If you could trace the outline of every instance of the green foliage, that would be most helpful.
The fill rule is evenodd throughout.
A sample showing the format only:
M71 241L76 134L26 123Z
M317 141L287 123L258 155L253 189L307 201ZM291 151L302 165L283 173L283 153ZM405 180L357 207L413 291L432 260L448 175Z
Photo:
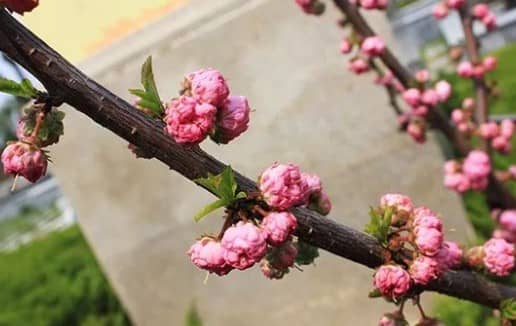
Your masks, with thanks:
M365 232L375 237L382 245L386 246L388 241L388 235L392 219L393 210L392 207L387 207L383 212L379 211L375 211L372 207L369 212L370 218L370 223L365 226L364 232Z
M495 326L499 325L499 319L493 316L493 313L491 309L466 301L450 297L440 296L437 301L436 305L434 307L434 312L433 316L444 322L445 325L462 326Z
M138 105L143 108L148 109L153 117L161 117L164 112L164 107L159 95L155 81L152 66L152 57L148 57L144 63L141 70L141 83L144 89L133 89L129 90L131 94L135 95L139 97Z
M242 192L237 193L237 185L232 168L228 166L218 175L213 175L209 174L207 178L199 178L194 181L220 198L216 201L206 206L195 215L195 221L197 222L216 209L229 206L235 202L236 200L246 198L246 194Z
M30 98L34 98L37 96L38 92L33 86L29 79L24 79L19 83L15 81L8 79L0 77L0 92L2 92L19 97L30 99Z
M500 309L503 317L510 320L516 320L516 299L507 299L501 302Z
M187 312L187 313L185 317L185 326L203 326L203 323L195 305L196 304L192 304Z
M76 325L115 326L130 325L130 322L102 273L77 226L66 230L53 233L43 239L35 241L15 251L6 253L0 253L0 283L2 287L0 294L0 325L21 326L29 325L42 326Z

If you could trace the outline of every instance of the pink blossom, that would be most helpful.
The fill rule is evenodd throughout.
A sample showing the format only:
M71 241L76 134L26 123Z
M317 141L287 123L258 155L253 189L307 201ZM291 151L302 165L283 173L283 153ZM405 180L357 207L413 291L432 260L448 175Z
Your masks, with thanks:
M444 18L448 15L449 11L449 10L446 4L441 2L434 6L432 13L434 17L434 18L439 20Z
M491 31L497 27L496 16L491 12L489 12L483 19L482 17L482 22L485 26L488 31Z
M462 61L457 67L457 74L462 77L466 78L473 77L475 72L474 71L474 67L471 62L467 61Z
M502 227L507 230L511 232L515 232L516 234L516 210L506 210L501 213L501 214L499 218L499 222Z
M433 228L439 231L442 231L442 223L440 219L433 211L426 207L417 207L414 211L414 215L413 226L416 233L417 233L419 228Z
M430 78L430 74L428 70L426 69L420 69L422 70L418 70L415 74L415 78L418 82L422 83L426 83L429 79Z
M425 117L428 113L429 110L427 106L421 105L412 109L412 114L416 116L423 117Z
M385 50L385 45L383 41L377 36L371 36L365 38L361 45L361 49L366 55L373 56L378 56L382 54Z
M201 103L191 97L186 96L182 96L171 101L168 105L166 110L166 114L164 119L166 123L166 131L178 144L196 144L204 140L213 129L215 121L215 117L217 110L215 106L205 103Z
M488 178L486 177L482 177L484 178L479 178L471 179L470 182L470 186L472 190L480 191L485 190L488 184Z
M436 255L439 251L443 242L443 233L439 230L435 228L417 227L414 232L415 238L415 242L418 248L419 252L427 256L432 256Z
M511 177L511 178L516 179L516 165L511 165L510 167L509 165L508 172L510 173Z
M1 156L1 160L5 174L20 175L29 181L34 183L46 174L47 168L47 158L43 152L38 148L29 144L21 142L17 142L9 145L5 148Z
M483 78L484 74L485 76L486 71L485 67L482 65L477 65L473 67L473 73L472 77L479 78Z
M328 215L330 212L332 208L332 204L330 199L328 195L323 191L321 191L318 195L313 198L310 203L309 208L316 211L322 215Z
M448 188L456 191L462 193L467 191L471 189L471 183L469 178L463 174L461 173L454 173L452 174L446 174L444 178L444 185Z
M465 133L470 132L471 130L471 125L469 123L465 122L463 123L459 123L457 126L457 128L460 132Z
M348 65L348 69L352 72L358 75L362 74L366 72L370 69L369 65L367 61L361 58L354 58L349 61Z
M466 110L471 110L475 108L475 102L473 98L468 97L464 99L462 103L462 108Z
M277 246L283 243L289 239L295 230L297 226L297 220L295 216L289 212L271 212L261 221L261 226L265 233L267 237L267 242L272 245Z
M484 58L482 63L484 68L487 72L495 70L497 66L497 60L495 57L491 56L488 56Z
M318 175L306 173L302 173L302 176L306 182L309 188L310 193L313 194L319 194L322 190L322 182Z
M497 123L495 122L488 122L480 125L479 130L481 137L485 139L491 139L497 137L499 134L500 130Z
M424 104L426 104L430 106L433 106L437 105L440 100L440 98L436 91L432 89L428 89L424 91L422 95L421 100Z
M513 136L514 130L514 124L512 120L510 119L503 119L500 125L500 135L508 139L509 139Z
M350 39L343 39L340 45L340 51L342 54L346 54L350 53L353 47L353 44L348 40Z
M494 138L491 143L491 146L496 150L502 153L507 154L511 151L512 147L510 141L506 138L502 136L501 136Z
M228 264L237 269L242 270L249 268L264 257L267 249L266 234L253 224L241 221L226 230L222 239L221 244L224 249L224 258Z
M451 95L452 91L452 86L446 81L442 80L438 82L437 82L434 88L438 96L440 101L443 102L447 101Z
M293 164L279 164L275 163L263 173L260 179L260 189L262 192L266 202L272 207L281 210L285 210L293 206L307 204L310 194L310 189L298 166Z
M426 136L424 126L423 126L419 123L410 123L407 127L407 132L411 137L412 139L418 143L424 143L426 140Z
M403 92L402 96L405 102L409 105L413 107L415 107L419 105L421 100L421 93L418 89L414 88L410 88Z
M438 277L440 270L439 264L435 259L421 255L413 261L410 267L409 272L411 277L416 284L420 284L425 285Z
M250 110L250 108L246 97L242 96L229 96L223 103L217 114L216 129L213 139L218 143L226 144L237 137L248 129Z
M411 279L409 273L399 266L391 265L382 265L376 272L374 276L374 286L381 292L383 296L394 298L400 297L407 293L410 288L411 284Z
M487 4L483 3L477 3L479 4L474 5L472 9L472 15L476 18L478 19L482 19L490 12L489 7Z
M515 264L515 252L514 245L508 242L503 239L492 238L483 245L484 255L483 262L487 270L491 273L498 276L505 276L509 275Z
M450 174L458 172L460 169L460 164L455 160L449 160L445 162L443 170L445 174Z
M190 85L190 90L193 98L197 99L198 101L216 106L222 105L223 101L229 96L229 88L224 78L220 72L214 69L201 69L187 75L186 79Z
M401 194L390 193L382 196L380 200L380 205L382 208L393 207L398 212L403 211L407 213L412 213L414 209L414 205L409 197Z
M452 112L451 117L452 121L456 124L457 124L461 123L465 121L465 116L464 112L460 109L454 109Z
M439 251L435 257L434 257L438 263L442 271L460 266L462 260L463 252L461 248L459 247L457 243L450 241L444 241Z
M450 8L458 9L464 5L465 1L466 0L447 0L447 3Z
M515 242L516 244L516 232L512 232L508 230L502 229L496 229L493 233L492 237L494 238L498 238L506 240L506 241L514 244Z
M231 271L232 267L226 263L224 256L225 250L218 241L207 237L204 237L191 246L187 253L196 267L209 271L210 273L214 273L220 276L225 275Z
M491 166L489 156L485 152L478 150L473 150L467 156L463 163L463 173L471 179L487 177L491 170Z

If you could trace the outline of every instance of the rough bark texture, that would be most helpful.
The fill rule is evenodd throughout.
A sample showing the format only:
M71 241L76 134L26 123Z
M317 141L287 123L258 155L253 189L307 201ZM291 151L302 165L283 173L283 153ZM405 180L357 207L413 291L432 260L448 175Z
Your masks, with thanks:
M205 176L209 173L219 173L225 165L197 147L186 148L177 144L163 132L163 122L148 119L145 115L86 76L14 19L5 11L0 11L0 50L34 74L45 86L51 95L69 104L96 122L142 150L149 155L156 158L190 180ZM299 224L297 235L304 241L342 257L372 268L382 265L384 250L375 239L364 233L337 223L310 210L303 208L296 208L292 210L298 219ZM450 271L442 278L429 286L428 290L440 292L495 308L506 298L516 297L516 289L489 281L469 271ZM235 173L240 190L257 190L256 184L241 174Z

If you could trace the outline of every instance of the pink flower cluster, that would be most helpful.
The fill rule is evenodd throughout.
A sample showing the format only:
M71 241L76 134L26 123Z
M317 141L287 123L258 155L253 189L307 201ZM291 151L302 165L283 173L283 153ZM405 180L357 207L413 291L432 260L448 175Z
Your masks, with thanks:
M324 3L323 3L318 0L295 0L296 4L301 8L301 10L307 14L314 15L320 15L325 11L325 7Z
M488 5L484 3L479 3L474 5L471 12L472 16L481 22L486 28L489 32L490 31L497 27L496 26L496 18L494 14L490 9Z
M516 243L516 210L512 209L502 211L494 211L492 214L493 217L498 224L498 228L493 232L493 238L500 238L505 240L511 243Z
M504 119L499 125L495 122L488 122L480 125L478 129L478 134L483 138L490 141L493 148L503 154L507 154L511 151L512 147L511 143L511 139L514 133L514 124L512 120L508 119Z
M384 42L377 36L371 36L363 39L360 43L360 53L359 53L348 61L348 69L352 72L358 75L368 72L370 69L369 60L370 58L382 55L385 51L386 47ZM354 45L348 37L341 42L340 49L341 53L346 54L350 53L353 49Z
M495 57L489 56L484 58L482 62L476 65L468 61L462 61L457 67L457 74L464 78L483 78L486 73L495 70L497 66L497 61Z
M369 37L366 37L363 41L361 45L361 50L365 55L369 57L373 57L378 56L384 53L385 49L385 45L383 41L377 36L373 36Z
M242 96L230 96L229 88L221 73L213 69L203 69L187 75L184 83L185 87L180 97L172 100L167 105L164 120L166 124L166 131L177 143L191 145L198 144L208 136L218 143L227 144L248 129L250 108L246 98Z
M475 106L475 101L471 98L465 98L462 104L462 108L457 108L452 111L451 118L452 121L456 126L459 131L467 135L471 135L475 130L475 125L472 121L473 110Z
M323 214L328 214L331 208L331 203L327 195L322 189L322 184L320 180L317 176L301 172L300 168L294 164L281 164L275 163L263 172L259 181L259 187L267 204L274 209L282 211L298 205L307 205Z
M514 245L510 243L503 239L496 238L492 238L483 245L483 262L485 267L489 273L499 276L508 276L515 267L515 253L516 253Z
M389 239L389 249L394 251L403 250L412 256L411 262L407 268L400 265L389 264L381 266L377 271L374 278L374 286L385 296L392 298L397 298L407 293L412 284L427 284L438 277L448 269L458 267L462 262L462 251L456 243L444 240L442 223L439 217L427 207L415 207L409 197L399 194L387 194L382 197L380 203L380 210L390 207L394 212L391 222L391 235ZM408 251L408 246L413 247L414 251Z
M471 190L478 190L476 191L484 190L488 184L488 177L491 170L491 165L489 157L485 152L478 150L473 150L467 156L461 166L459 162L453 160L445 162L444 169L444 186L461 193Z
M351 0L350 2L367 10L371 10L375 9L380 10L385 10L388 6L388 0Z

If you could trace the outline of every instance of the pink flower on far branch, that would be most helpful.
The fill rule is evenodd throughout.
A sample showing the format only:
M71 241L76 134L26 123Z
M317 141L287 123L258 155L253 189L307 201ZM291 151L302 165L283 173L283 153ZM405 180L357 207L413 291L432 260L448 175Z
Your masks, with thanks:
M497 66L497 60L496 58L492 56L489 56L484 58L482 63L484 68L487 72L495 70Z
M271 212L261 221L261 226L267 237L267 242L272 245L276 246L280 245L286 241L289 240L292 234L295 230L297 226L297 220L295 216L289 212Z
M253 224L241 221L226 230L222 239L221 244L224 249L224 260L235 269L244 270L251 267L262 259L265 255L267 249L266 234Z
M343 39L340 45L340 51L342 54L346 54L350 53L353 48L353 44L348 40L350 39Z
M451 119L456 125L464 122L465 120L465 116L464 112L460 109L457 109L453 110L451 115Z
M462 61L457 67L457 74L462 77L465 78L469 78L474 76L475 74L474 67L471 62L467 61Z
M424 91L422 95L421 100L424 104L431 106L433 106L437 105L440 100L440 98L438 94L435 90L431 89L428 89Z
M382 54L385 50L385 45L383 41L377 36L373 36L365 38L361 45L361 48L362 52L369 56L377 56Z
M409 135L414 141L421 144L425 142L426 141L426 137L424 125L421 124L416 122L410 122L406 130Z
M447 5L451 8L458 9L464 5L465 4L465 0L447 0Z
M411 286L411 279L409 273L400 266L390 265L382 265L376 272L374 276L374 287L380 291L382 295L391 298L397 298L402 296L407 293Z
M295 0L296 4L307 14L316 15L320 15L324 12L325 8L325 4L317 0Z
M415 259L410 267L409 272L411 277L416 284L420 284L425 285L431 281L437 278L441 270L438 263L435 259L421 255L416 259Z
M310 194L310 189L298 166L294 164L281 164L275 163L270 167L264 171L259 180L259 187L263 195L266 202L272 207L281 210L285 210L294 206L307 204Z
M475 18L479 19L483 19L490 12L489 7L487 4L483 3L479 3L475 5L474 5L472 9L472 14Z
M214 69L201 69L187 75L186 79L190 87L190 90L192 97L203 103L207 103L216 106L222 105L224 101L229 95L229 88L224 78L220 72Z
M416 233L419 228L433 228L439 231L442 231L443 226L441 221L433 211L426 207L419 207L414 210L414 215L413 226Z
M487 270L492 274L499 276L508 276L514 267L515 263L515 252L514 245L508 242L503 239L498 239L492 238L484 244L483 249L484 253L483 262Z
M499 218L499 222L503 229L507 230L508 231L516 233L516 210L506 210L501 213Z
M428 70L426 69L421 69L416 72L414 78L420 83L425 83L429 80L430 76L430 74Z
M224 257L225 249L221 245L221 243L213 239L205 237L193 244L187 253L196 267L209 271L210 273L214 273L220 276L225 275L231 271L232 267L226 263Z
M485 152L478 150L472 150L468 155L464 161L463 166L463 170L464 174L468 176L471 179L480 178L484 178L488 176L491 170L491 166L489 156Z
M348 65L348 69L352 72L358 75L362 74L369 71L370 67L369 68L369 63L365 60L361 58L354 58L349 61Z
M506 137L501 136L494 138L491 143L491 146L500 153L507 154L511 151L512 147L512 146L510 142Z
M434 18L439 20L444 18L448 16L449 10L446 4L441 2L434 6L432 13L434 17Z
M182 96L173 100L168 104L165 115L166 131L178 144L195 144L199 143L207 137L212 131L214 127L217 110L213 105L200 102L193 98L188 96Z
M500 135L508 139L509 139L513 136L514 132L514 122L510 119L503 119L500 125Z
M46 174L47 168L47 158L43 152L35 146L21 142L17 142L9 145L5 148L1 156L2 163L5 174L18 175L22 176L29 181L34 183Z
M452 87L447 81L441 80L435 84L435 91L437 94L440 102L444 102L448 100L451 95L452 91Z
M212 138L218 143L226 144L233 140L248 129L250 110L250 108L246 97L242 96L229 96L223 103L218 110L215 128L215 133Z
M410 88L403 92L402 97L407 104L413 107L415 107L419 105L421 100L421 93L418 89L414 88Z
M444 241L438 253L434 257L438 263L441 270L444 270L458 267L462 262L463 251L455 242L449 241Z
M490 139L494 138L498 136L500 131L498 124L495 122L488 122L480 125L479 130L481 137L485 139Z

